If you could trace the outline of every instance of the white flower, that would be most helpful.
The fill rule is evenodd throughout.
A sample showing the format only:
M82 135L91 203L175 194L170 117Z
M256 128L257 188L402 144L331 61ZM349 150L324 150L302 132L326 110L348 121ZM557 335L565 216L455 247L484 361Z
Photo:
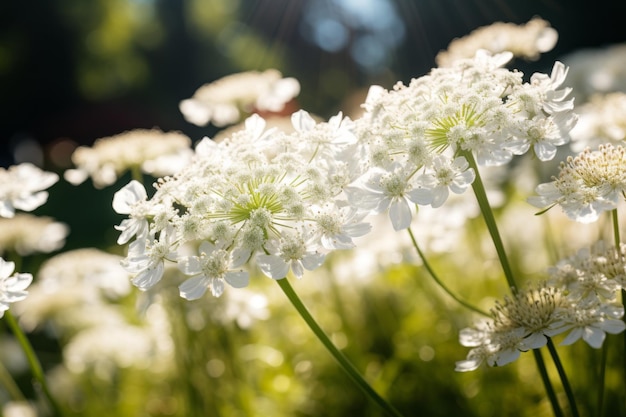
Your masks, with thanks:
M607 143L611 143L615 146L623 145L626 138L626 92L616 92L604 95L597 94L590 97L590 101L580 106L575 107L579 116L579 120L571 132L572 140L571 145L572 151L579 152L588 147L593 150L598 149L599 145Z
M304 269L311 271L321 266L326 255L315 250L315 246L310 241L306 241L304 236L297 234L286 234L280 238L279 242L273 245L268 245L269 255L263 254L257 255L256 260L257 264L263 273L269 277L275 279L281 279L287 276L290 269L297 278L301 278L304 273Z
M368 176L362 180L362 182L346 188L345 191L348 201L352 206L360 210L367 210L377 214L388 211L394 230L398 231L408 228L411 222L412 216L410 204L412 186L408 181L400 166L396 166L394 172L387 172L381 169L372 169Z
M358 210L349 206L339 207L335 205L328 204L316 210L313 219L313 234L315 238L319 239L321 246L328 250L343 249L352 249L355 245L352 238L364 236L371 230L371 225L361 221L366 217L367 212Z
M125 270L136 275L131 282L141 290L146 290L152 287L161 280L165 269L163 261L176 259L176 254L174 246L175 238L173 228L169 228L160 232L159 240L147 238L134 240L129 246L127 257L120 262Z
M0 317L2 317L5 311L9 309L9 304L26 299L28 293L26 289L31 283L33 279L32 275L28 273L13 273L16 265L12 262L8 262L1 258L0 259Z
M97 139L92 147L81 146L76 149L72 155L72 160L77 168L68 170L64 174L64 178L72 184L77 185L91 177L96 188L101 188L111 185L128 170L136 169L146 173L158 175L172 175L189 162L192 155L191 140L180 132L163 132L157 129L148 130L142 129L136 129L113 136Z
M14 251L21 256L25 256L35 253L49 253L60 249L65 243L65 239L70 231L66 224L54 221L53 219L45 216L34 216L30 214L22 213L10 218L0 218L0 229L2 232L0 235L0 254L9 251Z
M558 33L550 27L548 22L539 18L534 18L525 24L517 25L510 23L497 22L487 26L481 27L473 31L468 35L452 41L446 50L439 53L436 58L439 67L449 66L460 59L471 58L480 49L486 49L493 53L497 53L510 50L515 56L536 60L540 54L551 50L555 45L558 38Z
M224 281L235 288L242 288L247 286L249 281L249 273L240 269L234 270L232 269L239 267L233 263L233 257L231 253L204 240L199 248L199 256L182 257L178 259L178 267L186 275L192 276L179 286L181 297L190 300L195 300L203 296L208 287L210 289L213 296L219 297L224 291Z
M46 172L29 163L22 163L22 164L9 167L8 169L0 168L0 217L14 217L16 209L26 211L32 211L45 203L48 198L48 194L45 190L57 182L59 178L57 174L50 172Z
M541 184L536 188L537 196L528 198L528 203L541 208L549 208L555 205L560 205L568 217L579 222L588 223L596 221L600 213L614 209L623 197L626 190L626 150L620 146L614 148L610 143L599 147L598 151L585 150L575 157L568 157L566 162L561 162L559 175L553 182Z
M559 319L550 325L550 328L546 331L546 335L553 336L567 331L571 331L561 343L563 345L569 345L575 342L581 338L592 347L597 349L601 347L606 336L606 333L615 334L620 333L626 329L626 325L621 318L624 313L623 306L606 304L602 304L597 300L589 300L588 302L573 304L563 309L558 312Z
M475 174L464 157L458 157L451 161L450 159L442 155L438 155L433 159L431 169L433 170L419 176L415 182L423 188L416 188L408 193L411 200L425 205L430 203L433 208L438 208L447 200L450 190L457 194L462 194L475 179Z
M242 118L242 113L252 113L258 111L264 111L276 113L281 111L286 103L299 94L300 86L297 80L293 78L282 78L282 74L278 70L271 69L263 72L252 71L229 75L209 84L205 84L196 91L190 99L186 99L180 102L179 109L187 121L199 126L203 126L211 122L216 126L220 127L239 122Z
M123 244L128 242L135 236L139 239L146 239L149 231L148 223L146 216L150 214L151 206L145 204L147 197L146 191L142 184L134 180L115 193L112 204L114 211L120 214L130 214L130 219L124 219L119 226L115 226L116 229L122 232L117 241L118 244Z

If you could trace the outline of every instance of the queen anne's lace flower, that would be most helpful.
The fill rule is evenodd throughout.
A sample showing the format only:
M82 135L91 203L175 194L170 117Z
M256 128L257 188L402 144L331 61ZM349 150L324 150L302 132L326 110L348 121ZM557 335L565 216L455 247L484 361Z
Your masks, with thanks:
M188 137L178 132L163 132L157 129L148 130L142 129L136 129L113 136L97 139L92 147L82 146L76 149L72 155L72 160L76 167L65 172L64 176L67 181L75 185L79 184L91 177L96 188L102 188L113 184L126 171L135 169L154 176L161 176L174 174L188 163L192 154L191 141Z
M24 213L20 213L11 218L0 218L0 229L2 232L0 235L0 254L10 251L14 251L21 256L29 255L35 253L49 253L62 248L65 243L65 239L69 233L69 229L66 224L54 221L53 219L45 216L35 216Z
M255 112L280 112L286 103L299 94L300 86L297 80L293 78L282 78L282 74L278 70L271 69L263 72L252 71L229 75L209 84L205 84L196 91L191 98L181 101L179 107L181 112L187 121L199 126L204 126L211 122L216 126L220 127L239 122L243 118L241 113L245 115Z
M611 94L601 95L593 95L588 102L580 106L577 106L576 110L579 115L579 120L571 133L572 138L571 147L575 152L579 152L588 147L595 151L601 144L610 143L615 146L623 145L626 140L626 93L622 92L616 92Z
M621 146L615 147L611 144L601 145L598 151L586 149L575 157L568 157L566 162L561 162L559 174L553 182L541 184L536 188L537 196L529 197L528 202L536 207L549 209L555 205L559 205L570 219L585 223L596 222L601 212L613 210L624 196L626 189L626 151Z
M435 59L439 67L452 66L456 60L472 57L480 49L484 49L494 53L499 53L505 51L511 51L515 56L530 59L537 59L541 53L550 51L555 45L559 35L544 19L534 18L522 26L509 23L497 22L491 25L478 28L465 37L453 40L446 51L440 52Z
M29 163L23 163L18 165L12 166L7 169L0 168L0 217L4 217L9 218L15 216L15 210L32 211L44 204L48 198L48 192L43 191L57 182L59 178L57 174L44 171Z
M626 326L622 320L624 308L614 302L626 272L625 250L609 247L602 242L598 242L590 248L582 249L573 256L562 260L548 270L549 280L536 287L515 293L512 299L508 297L491 310L492 319L478 322L473 327L461 330L459 340L462 345L472 348L464 361L457 362L456 370L464 372L477 369L484 361L490 366L499 366L517 359L520 352L543 347L549 338L568 333L560 344L567 345L572 344L581 338L593 348L600 348L607 334L616 334L626 330Z
M555 64L551 74L533 74L529 83L522 82L523 74L502 68L513 56L509 51L495 54L480 49L472 59L459 59L450 68L434 68L430 74L410 81L408 86L398 82L390 92L378 86L372 87L364 104L365 114L355 122L358 141L357 153L364 164L359 171L364 173L346 190L350 204L378 213L388 211L395 230L407 228L412 220L411 204L441 206L449 196L449 192L462 193L474 180L476 173L469 166L468 157L474 158L479 165L504 165L516 155L526 153L530 148L542 160L553 159L557 147L569 141L569 132L577 118L572 114L573 100L567 98L570 90L561 87L568 71L560 62Z
M32 275L28 273L14 273L15 265L13 262L8 262L1 258L0 259L0 317L3 317L5 311L9 309L9 305L12 303L23 300L27 297L28 293L25 289L29 286L33 279Z
M356 149L356 139L352 130L352 122L340 114L325 122L316 123L306 112L297 112L292 118L294 129L290 134L273 129L266 131L264 120L256 114L247 120L245 129L218 143L205 139L197 145L193 163L174 176L158 180L155 194L149 199L140 183L131 182L114 195L114 207L117 212L129 215L118 227L121 232L120 243L130 242L127 258L122 262L126 270L134 274L133 283L143 289L150 288L162 278L165 261L176 262L180 270L190 277L179 286L181 296L188 299L200 298L208 288L214 296L222 295L225 282L236 289L248 285L248 266L252 263L273 279L283 279L290 269L296 277L320 266L329 251L354 247L352 239L366 234L371 228L363 220L367 212L349 206L345 200L344 187L353 180L351 150ZM197 255L187 256L176 255L182 245L199 247Z

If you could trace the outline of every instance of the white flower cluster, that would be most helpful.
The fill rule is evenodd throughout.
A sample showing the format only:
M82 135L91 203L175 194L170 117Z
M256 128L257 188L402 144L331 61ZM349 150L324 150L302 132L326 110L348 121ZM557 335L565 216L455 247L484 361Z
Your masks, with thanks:
M199 88L192 97L181 101L179 107L181 112L187 121L199 126L204 126L211 122L216 126L220 127L236 123L242 120L242 115L261 112L280 112L287 103L300 93L300 83L292 77L282 78L282 74L273 68L262 72L252 71L229 75Z
M595 95L591 97L589 102L576 107L576 111L579 116L579 120L571 133L572 138L571 147L575 152L579 152L588 147L596 150L600 144L610 143L614 145L622 145L626 139L626 93L622 92L616 92L611 94L601 95Z
M157 129L148 130L144 129L136 129L113 136L97 139L92 147L81 146L76 149L72 155L72 160L76 168L65 171L64 178L70 183L77 185L85 181L88 177L92 178L95 187L102 188L113 184L126 171L135 169L154 176L171 175L188 163L192 154L191 147L191 140L183 134L178 132L163 132Z
M601 242L588 249L580 250L575 256L562 260L549 270L550 279L535 287L518 292L491 310L492 319L483 321L471 328L463 329L460 333L460 344L472 348L465 360L457 362L456 371L475 371L484 361L490 366L501 366L517 360L521 352L539 348L547 344L548 338L569 332L560 344L568 345L582 339L594 348L600 348L607 333L616 334L626 330L626 325L621 319L624 313L623 306L615 302L617 293L624 285L626 276L625 247L620 250L606 246Z
M499 53L505 51L511 51L515 56L530 59L537 59L540 54L551 50L556 44L558 37L557 31L551 27L547 21L539 18L534 18L525 24L517 25L511 23L497 22L488 26L481 27L475 30L468 35L452 41L447 50L439 53L435 59L439 67L450 66L457 60L472 57L477 50L484 49L494 53Z
M528 83L523 82L521 73L502 68L512 57L511 52L492 55L486 51L479 51L474 58L456 61L452 67L434 69L430 74L411 81L408 86L398 83L391 92L376 86L371 88L364 106L366 111L356 125L363 155L360 162L366 166L367 173L353 186L346 190L350 204L379 212L388 210L395 230L406 229L411 221L411 203L439 207L445 202L450 192L461 193L474 181L475 173L465 157L474 155L479 165L502 165L508 163L514 155L520 155L531 149L541 161L552 159L556 153L556 147L569 141L569 133L576 120L573 110L573 99L567 99L569 89L558 89L565 80L567 69L557 61L550 75L535 73Z
M32 275L28 273L14 273L15 264L0 258L0 318L4 316L4 312L9 309L9 304L25 299L28 293L25 289L29 286L33 279Z
M561 162L559 174L554 181L537 186L536 191L538 196L529 197L528 202L536 207L548 209L558 204L570 219L583 223L588 223L596 221L602 212L615 209L619 201L623 200L626 190L626 150L620 146L615 147L610 144L600 145L598 150L593 151L588 148L575 157L569 156L566 162Z
M48 192L43 191L57 182L59 178L57 174L44 171L29 163L23 163L18 165L12 166L7 169L0 168L0 217L10 218L14 216L16 209L24 211L32 211L44 204L48 198Z
M10 218L0 218L0 230L2 230L2 234L0 234L0 255L9 252L14 252L21 256L26 256L35 253L49 253L58 250L64 246L66 237L69 233L69 228L66 224L54 221L52 218L44 216L35 216L25 213L20 213Z
M265 121L255 114L246 121L246 129L218 143L206 139L198 144L194 162L174 177L159 180L155 194L149 199L142 185L135 180L116 193L112 204L116 212L130 215L117 227L121 232L118 243L123 244L132 240L123 266L134 275L133 283L141 289L150 288L160 280L164 271L164 260L175 261L182 272L190 277L180 285L180 296L189 299L198 299L208 288L215 297L222 294L225 283L238 288L248 285L249 274L242 266L253 260L263 273L274 279L283 279L290 269L297 277L320 266L329 251L354 247L353 238L366 234L371 226L361 221L367 213L353 208L341 197L343 188L352 181L357 171L352 164L356 140L351 128L352 122L340 114L323 123L317 123L303 110L292 115L295 132L291 134L265 129ZM191 256L178 255L179 248L189 243L197 247L197 252Z

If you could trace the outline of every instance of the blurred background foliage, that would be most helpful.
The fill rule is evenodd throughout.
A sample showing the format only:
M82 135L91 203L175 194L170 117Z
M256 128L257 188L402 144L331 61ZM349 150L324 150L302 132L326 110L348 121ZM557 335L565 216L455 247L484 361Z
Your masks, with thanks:
M549 70L554 60L573 50L626 41L626 2L569 0L159 0L11 0L0 2L0 164L4 166L29 160L57 172L69 168L72 149L130 129L156 127L182 131L195 141L218 132L214 127L201 128L185 122L177 107L180 100L190 97L199 86L235 72L275 68L302 83L298 106L326 118L341 110L350 113L372 83L390 87L397 81L423 75L435 66L434 56L454 39L495 21L525 23L535 15L546 19L560 33L557 47L537 62L515 62L515 66L526 73ZM376 416L380 415L334 363L267 278L258 277L252 289L267 295L271 316L248 327L218 317L228 299L204 299L191 303L177 298L176 288L163 289L160 302L170 311L175 368L155 375L139 367L120 368L105 376L86 370L67 383L73 395L67 397L62 377L53 377L67 415L166 416L257 416ZM468 325L471 317L430 282L421 268L408 264L397 264L369 272L367 282L349 276L336 283L330 264L324 273L307 276L295 287L317 319L380 392L408 416L531 416L552 415L529 354L510 366L460 374L454 372L454 361L464 359L467 350L458 344L458 330ZM89 181L77 187L61 181L52 188L49 202L36 212L69 224L71 232L63 251L91 246L121 254L113 227L122 219L111 211L112 194L130 179L126 176L110 187L96 191ZM482 259L472 233L482 233L481 221L468 228L463 258L458 264L447 261L449 255L433 259L433 264L457 291L489 308L493 299L506 292L500 273ZM63 339L41 329L30 334L47 370L53 372L62 360ZM588 346L579 344L566 352L566 360L581 382L594 378L592 370L573 367L572 358L593 355ZM135 291L119 302L130 321L148 320L131 309L144 295ZM24 259L23 270L35 272L47 256L34 255ZM18 384L32 398L27 369L16 369ZM526 259L528 247L512 244L514 258ZM594 401L582 385L573 387L588 404ZM523 274L535 273L546 265L526 265ZM609 373L611 390L618 383ZM7 361L7 346L0 356Z

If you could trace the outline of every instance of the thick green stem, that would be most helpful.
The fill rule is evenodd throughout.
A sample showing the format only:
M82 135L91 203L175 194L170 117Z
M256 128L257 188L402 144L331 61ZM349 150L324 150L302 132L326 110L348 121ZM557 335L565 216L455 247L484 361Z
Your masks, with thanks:
M489 317L491 316L487 313L472 305L455 295L444 283L438 276L435 272L430 265L421 249L418 244L412 230L408 228L408 232L415 248L422 261L423 265L430 275L439 286L452 298L460 304L465 307L481 315Z
M17 322L9 310L6 310L4 314L5 319L9 327L18 341L25 354L33 375L38 384L48 401L52 411L53 415L58 416L62 415L59 407L50 392L46 382L43 370L31 344L19 326Z
M576 405L575 398L564 369L552 340L549 337L547 345L552 358L555 365L560 378L569 403L572 416L575 417L579 417L579 413Z
M544 386L552 407L555 417L563 417L563 413L560 406L555 392L546 369L545 363L542 355L539 349L533 349L533 353L543 382Z
M291 286L286 278L276 281L282 290L303 319L316 336L348 375L367 396L380 407L387 416L392 417L401 417L402 415L392 406L387 402L372 388L355 367L330 340L330 339L313 318Z
M463 151L459 153L466 158L470 166L474 171L476 176L472 186L480 208L483 217L495 247L508 284L513 293L517 291L517 286L514 277L495 219L493 212L487 197L485 188L483 183L475 160L471 152L467 151Z

